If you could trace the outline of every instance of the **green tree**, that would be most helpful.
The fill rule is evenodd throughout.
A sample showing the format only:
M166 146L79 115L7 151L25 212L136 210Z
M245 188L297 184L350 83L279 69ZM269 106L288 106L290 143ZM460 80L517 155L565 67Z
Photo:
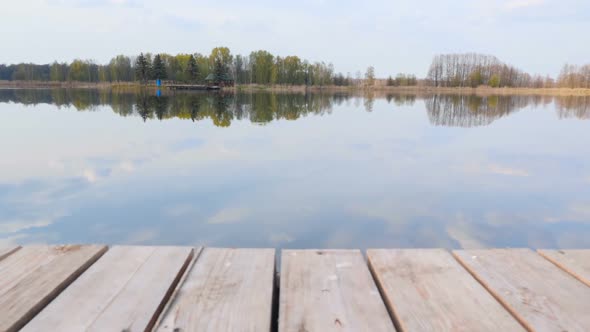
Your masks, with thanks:
M228 74L233 58L230 51L228 47L215 47L211 52L209 58L210 64L213 68L217 63L221 64L225 74Z
M110 70L110 79L113 81L133 81L133 73L131 64L131 60L129 57L122 55L118 55L110 61L108 66Z
M199 71L195 57L191 54L188 61L187 70L187 75L189 79L191 82L195 82L198 80L199 76Z
M473 71L469 76L470 85L475 88L476 87L482 84L483 84L483 79L482 74L480 70L475 70L477 71Z
M269 84L271 83L273 67L274 63L274 56L270 53L264 50L261 50L250 53L250 62L252 69L252 82L258 84Z
M500 85L500 77L498 75L494 74L494 76L493 74L489 80L489 85L492 87L499 87Z
M167 77L167 73L165 65L160 54L156 54L153 61L152 78L155 79L166 79Z
M146 84L148 79L149 79L151 70L150 65L143 53L141 53L137 58L135 62L135 70L136 78L144 84Z

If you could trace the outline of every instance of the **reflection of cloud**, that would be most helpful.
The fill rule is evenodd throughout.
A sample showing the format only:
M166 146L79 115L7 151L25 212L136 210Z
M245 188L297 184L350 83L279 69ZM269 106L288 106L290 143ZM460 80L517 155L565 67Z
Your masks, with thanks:
M49 217L44 217L33 219L26 220L24 219L20 219L6 220L0 221L0 234L5 233L15 233L32 228L45 227L50 225L58 218L62 216L60 215Z
M87 169L83 171L83 177L86 178L87 181L91 183L95 183L98 179L98 177L93 169Z
M519 176L524 177L529 176L529 174L526 170L508 167L497 165L490 165L488 169L491 173L495 174L511 176Z
M578 203L574 203L569 206L569 219L579 220L583 221L587 221L590 222L590 202L576 202Z
M200 147L204 144L204 140L196 138L188 138L175 142L170 145L170 150L173 151L178 152L186 150L195 149Z
M88 168L83 171L83 177L90 183L94 183L98 181L99 179L107 177L111 174L112 170L107 168L98 170Z
M118 168L126 172L132 172L136 169L135 168L134 164L130 161L124 161L120 163Z
M272 234L269 236L269 240L271 244L276 246L277 245L289 243L295 241L295 238L285 233L274 233L276 234Z
M145 229L134 233L129 236L125 242L131 244L144 244L154 239L158 236L158 232L156 230L152 229Z
M248 209L240 208L228 208L220 211L208 219L210 220L206 221L210 224L224 224L235 223L240 221L244 219L249 213Z
M460 225L451 225L447 227L447 232L449 236L458 242L463 249L477 249L486 248L486 245L484 244L468 231L464 224Z
M23 234L19 234L17 235L5 238L0 238L0 247L7 247L11 246L20 245L19 240L25 237L25 235Z
M188 204L179 204L175 205L165 208L163 212L166 216L173 217L186 217L194 214L194 213L199 209L193 205L195 204L186 203Z

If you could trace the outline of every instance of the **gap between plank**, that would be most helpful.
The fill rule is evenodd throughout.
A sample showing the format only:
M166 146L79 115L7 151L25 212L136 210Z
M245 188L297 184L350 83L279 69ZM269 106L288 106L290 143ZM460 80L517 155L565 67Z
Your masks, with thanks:
M497 294L496 294L486 282L475 274L461 258L453 252L451 252L452 255L465 270L486 289L508 312L529 332L535 332L535 330L511 307L508 302L504 300Z
M386 308L390 318L397 332L405 332L406 330L404 329L400 319L398 317L392 304L385 295L385 291L382 286L381 281L372 264L370 259L365 251L364 257L369 269L371 275L373 280L376 285L379 292L381 298Z
M590 284L586 281L585 281L583 277L579 275L570 269L565 265L556 260L549 256L544 254L541 250L537 249L536 251L539 255L547 260L552 263L560 269L564 271L568 274L572 276L576 279L578 280L589 287L590 287Z

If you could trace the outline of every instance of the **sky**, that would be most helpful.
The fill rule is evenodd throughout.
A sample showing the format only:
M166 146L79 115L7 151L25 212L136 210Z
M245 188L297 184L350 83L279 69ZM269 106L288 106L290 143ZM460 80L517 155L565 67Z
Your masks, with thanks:
M377 0L373 1L325 0L278 1L272 0L227 1L153 0L3 0L0 29L3 33L0 54L0 63L71 61L76 58L90 59L106 64L116 54L135 55L141 52L192 53L197 52L207 54L216 46L228 46L234 54L248 54L252 51L263 49L280 56L297 55L311 61L325 61L333 64L337 72L354 74L372 65L380 78L402 72L424 77L433 56L442 53L474 52L495 55L501 60L531 73L557 75L564 63L581 64L590 63L590 0Z

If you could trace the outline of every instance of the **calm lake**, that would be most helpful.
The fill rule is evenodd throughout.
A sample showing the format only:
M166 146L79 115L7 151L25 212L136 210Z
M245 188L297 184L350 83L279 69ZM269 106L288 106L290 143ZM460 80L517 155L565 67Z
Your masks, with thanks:
M426 95L372 94L171 93L163 91L160 97L152 90L137 93L90 90L4 90L0 91L0 244L77 243L196 245L242 247L317 248L418 247L472 248L483 247L590 247L590 97L495 96L491 97Z

